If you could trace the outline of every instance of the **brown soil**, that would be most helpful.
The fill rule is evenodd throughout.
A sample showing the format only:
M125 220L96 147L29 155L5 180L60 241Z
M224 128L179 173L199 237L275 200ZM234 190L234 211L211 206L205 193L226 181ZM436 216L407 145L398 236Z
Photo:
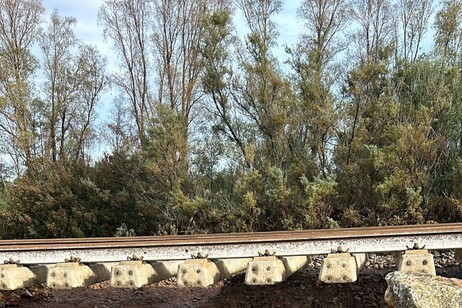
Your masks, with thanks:
M319 269L319 260L293 275L282 283L271 286L250 286L244 285L244 274L236 276L205 289L177 288L174 278L138 289L115 289L108 287L108 282L101 283L84 288L68 290L51 290L42 286L11 292L2 292L6 299L7 306L34 307L140 307L224 307L228 308L237 307L349 307L386 307L383 298L387 285L384 277L389 272L395 270L395 266L391 260L381 260L378 256L373 263L369 262L361 272L357 282L345 284L325 284L318 281ZM462 279L462 270L459 264L445 264L446 266L439 266L439 261L435 260L437 264L437 274Z

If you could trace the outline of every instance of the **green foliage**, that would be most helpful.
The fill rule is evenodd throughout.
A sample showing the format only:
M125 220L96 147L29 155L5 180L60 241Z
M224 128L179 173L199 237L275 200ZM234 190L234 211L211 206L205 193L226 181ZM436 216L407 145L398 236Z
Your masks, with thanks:
M333 205L335 201L337 182L332 178L325 179L317 177L311 182L302 176L301 181L305 187L306 197L307 195L304 215L305 223L304 228L330 228L339 227L338 223L331 217L333 213Z
M72 237L93 236L112 233L106 221L111 210L107 208L108 192L101 190L86 176L82 165L67 165L62 164L50 166L47 170L29 169L27 175L16 180L11 192L10 211L3 213L8 224L4 231L4 237L11 238L63 237Z

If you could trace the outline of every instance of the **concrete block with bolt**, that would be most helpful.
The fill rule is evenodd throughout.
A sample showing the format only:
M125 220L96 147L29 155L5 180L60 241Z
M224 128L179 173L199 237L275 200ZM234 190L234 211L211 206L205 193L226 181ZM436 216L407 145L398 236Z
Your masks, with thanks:
M151 265L139 260L134 261L123 261L116 265L112 266L110 284L111 282L111 287L118 288L138 288L143 286L147 284L155 282L156 273L154 269Z
M276 283L281 282L285 279L286 275L285 271L286 271L283 261L279 259L275 256L264 256L260 257L256 257L251 261L248 264L245 277L245 285L271 285Z
M216 283L220 280L220 273L218 268L216 264L207 259L190 259L179 265L178 269L177 278L177 285L180 287L206 287L212 285Z
M406 250L403 254L399 254L399 253L395 255L397 259L396 262L397 263L398 271L409 274L413 274L418 273L431 275L436 277L433 255L429 253L427 249L420 249L416 250Z
M82 287L95 283L97 280L97 276L95 272L93 272L89 266L83 265L77 262L71 262L69 263L59 263L54 266L48 268L47 282L47 286L51 288L62 289L67 289L71 288Z
M36 283L36 277L34 273L28 268L21 265L15 264L2 264L0 267L0 290L14 290L22 288L27 287Z
M324 258L322 264L319 276L319 280L326 283L344 283L353 282L357 280L358 265L357 265L355 257L348 253L333 253Z

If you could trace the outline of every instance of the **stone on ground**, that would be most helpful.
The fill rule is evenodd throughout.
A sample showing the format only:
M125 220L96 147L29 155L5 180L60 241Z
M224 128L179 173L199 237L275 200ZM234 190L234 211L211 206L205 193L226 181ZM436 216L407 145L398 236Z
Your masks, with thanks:
M451 278L438 277L422 274L407 274L397 271L387 274L386 279L388 286L385 295L385 300L389 307L425 308L462 307L462 280Z

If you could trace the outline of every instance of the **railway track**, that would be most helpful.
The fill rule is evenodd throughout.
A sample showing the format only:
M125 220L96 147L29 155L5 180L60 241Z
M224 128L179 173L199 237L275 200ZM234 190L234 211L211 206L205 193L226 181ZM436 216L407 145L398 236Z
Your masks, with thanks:
M402 270L434 273L433 259L427 250L441 250L456 249L457 255L462 255L462 223L446 224L358 228L275 232L156 236L105 238L76 238L5 240L0 241L0 260L19 261L19 264L7 264L0 268L0 289L11 289L20 287L32 281L38 282L45 281L52 287L68 287L81 286L91 282L110 279L114 287L135 287L177 275L179 283L188 286L206 286L243 270L247 271L246 279L248 284L272 284L282 280L309 262L309 255L327 255L319 278L326 282L344 282L355 281L365 259L365 254L381 252L396 253L397 264L404 264ZM80 276L85 278L70 280L71 276ZM21 278L25 270L29 274ZM137 275L139 279L135 281L133 277ZM64 262L67 259L75 262ZM62 279L56 280L60 274Z

